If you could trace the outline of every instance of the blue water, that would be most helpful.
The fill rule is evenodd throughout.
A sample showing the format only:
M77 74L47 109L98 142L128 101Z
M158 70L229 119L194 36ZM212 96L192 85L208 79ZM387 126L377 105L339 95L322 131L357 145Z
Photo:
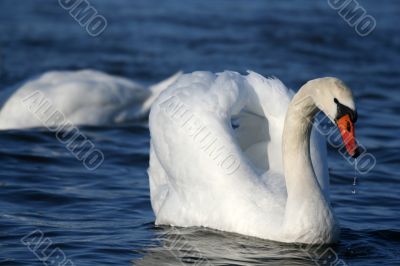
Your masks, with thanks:
M377 27L369 36L361 37L324 1L242 1L214 0L190 1L120 0L116 1L94 0L89 1L107 20L109 27L98 37L91 37L55 0L25 1L1 0L0 5L0 90L48 70L93 68L149 84L160 80L179 70L189 71L202 70L220 71L227 69L243 72L248 69L281 78L289 87L297 89L307 80L322 76L335 76L341 78L353 89L358 107L359 117L356 127L358 139L376 159L376 165L367 175L359 175L355 195L353 189L354 167L346 162L334 148L329 148L332 202L342 227L341 241L336 245L311 248L297 245L289 245L206 229L156 227L150 204L146 170L148 165L149 132L146 121L128 125L99 127L81 127L83 131L105 155L105 162L96 171L89 171L58 142L53 133L43 129L0 131L0 265L44 265L41 259L57 248L63 251L67 262L76 265L183 265L191 263L218 265L329 265L333 262L339 265L400 265L400 168L399 163L400 63L399 4L397 0L374 1L357 1L376 19ZM21 238L36 230L52 243L46 251L42 246L34 252L33 240L27 245ZM53 260L49 265L59 265L57 260Z

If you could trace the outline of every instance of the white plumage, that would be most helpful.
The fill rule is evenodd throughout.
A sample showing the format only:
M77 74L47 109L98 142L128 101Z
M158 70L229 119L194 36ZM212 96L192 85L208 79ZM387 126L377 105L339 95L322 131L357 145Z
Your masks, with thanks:
M322 196L318 200L323 201L322 207L328 210L318 210L331 228L326 228L327 232L316 233L309 236L301 236L291 232L292 227L309 230L303 223L313 217L291 221L285 220L286 213L287 196L282 159L282 139L286 113L294 93L286 88L277 78L265 78L251 71L247 76L227 71L217 74L206 72L196 72L182 76L158 97L151 109L149 121L151 136L150 165L149 170L152 207L156 215L156 224L164 224L178 226L201 226L284 242L332 242L337 238L337 232L334 219L329 207L329 179L326 160L326 142L316 131L312 133L310 149L314 170ZM303 195L305 199L310 195Z
M53 109L61 112L70 123L77 125L106 125L125 122L146 117L152 103L159 93L176 80L181 75L179 73L164 81L148 88L130 80L93 70L81 70L79 71L50 71L25 82L20 86L11 87L4 91L0 95L0 129L14 129L36 127L43 127L45 121L41 121L40 116L28 108L33 104L38 105L31 109L36 110L45 99ZM29 98L38 92L37 102L29 102ZM44 119L48 117L43 115Z

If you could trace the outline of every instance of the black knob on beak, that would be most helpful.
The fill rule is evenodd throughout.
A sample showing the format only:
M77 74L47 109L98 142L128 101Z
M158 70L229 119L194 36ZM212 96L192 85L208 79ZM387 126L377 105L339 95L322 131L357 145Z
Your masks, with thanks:
M358 146L357 148L354 152L353 156L351 157L355 158L360 157L358 156L362 153L360 153L360 149Z

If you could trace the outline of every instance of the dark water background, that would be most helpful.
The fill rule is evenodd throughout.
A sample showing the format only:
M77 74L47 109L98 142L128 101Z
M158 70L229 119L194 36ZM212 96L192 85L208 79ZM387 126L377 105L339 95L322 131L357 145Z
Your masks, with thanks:
M48 252L58 246L75 265L180 265L195 260L198 264L208 262L214 265L316 265L329 265L333 261L347 265L400 265L400 207L399 202L400 160L399 123L400 101L400 2L395 0L358 1L376 20L377 26L370 36L361 37L324 1L214 1L94 0L89 1L108 22L108 27L100 37L92 37L55 1L29 1L0 0L0 90L48 70L93 68L149 84L160 80L179 70L189 71L202 70L220 71L227 69L243 72L249 68L264 75L276 75L292 88L297 88L310 79L322 76L338 76L353 89L358 107L357 135L359 140L378 161L372 172L358 178L357 194L351 194L354 170L333 148L328 151L333 205L342 226L341 242L336 245L310 249L198 228L176 229L155 227L149 199L147 174L149 134L146 122L126 126L82 127L83 132L106 154L104 164L95 171L88 171L56 139L53 134L42 129L0 132L0 265L44 265L20 240L34 230L40 230L53 243Z

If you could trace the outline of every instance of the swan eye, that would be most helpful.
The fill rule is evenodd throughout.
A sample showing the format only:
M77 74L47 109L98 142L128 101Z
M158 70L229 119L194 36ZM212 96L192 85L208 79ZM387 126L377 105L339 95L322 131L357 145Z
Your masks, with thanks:
M334 102L337 104L339 101L336 99L338 98L334 98Z

